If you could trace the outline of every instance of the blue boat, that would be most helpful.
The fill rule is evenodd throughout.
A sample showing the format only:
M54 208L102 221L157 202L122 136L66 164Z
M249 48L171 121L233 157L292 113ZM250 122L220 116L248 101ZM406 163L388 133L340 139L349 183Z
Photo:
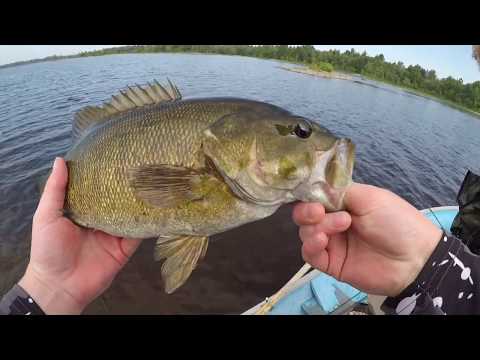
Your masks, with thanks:
M346 283L338 281L332 277L317 270L312 270L301 278L290 285L286 293L273 307L268 313L268 315L328 315L365 314L376 314L381 313L378 309L379 301L375 300L378 304L373 304L374 297L355 288ZM458 206L445 206L425 209L421 211L427 218L440 228L449 233L453 221L459 210ZM243 313L243 315L248 315L255 314L268 300L268 299ZM363 309L360 311L353 311L358 309ZM373 309L376 305L377 309Z

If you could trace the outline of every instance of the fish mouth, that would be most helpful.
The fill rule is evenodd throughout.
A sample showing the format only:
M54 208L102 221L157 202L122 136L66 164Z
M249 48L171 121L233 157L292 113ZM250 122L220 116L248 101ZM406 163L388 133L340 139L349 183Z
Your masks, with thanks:
M347 187L352 182L353 169L355 154L355 146L351 140L347 138L337 140L333 154L331 157L325 170L325 178L328 184L335 189L339 189Z
M302 184L294 191L294 195L298 200L310 202L319 202L323 204L327 211L338 211L344 209L344 198L347 188L351 185L355 155L355 146L350 139L345 138L337 140L331 150L325 151L317 151L315 164L308 181Z

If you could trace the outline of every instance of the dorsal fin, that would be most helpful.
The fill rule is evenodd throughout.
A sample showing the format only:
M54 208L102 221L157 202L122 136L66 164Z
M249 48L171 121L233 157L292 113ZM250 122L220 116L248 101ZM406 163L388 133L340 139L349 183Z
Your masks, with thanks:
M154 79L153 84L148 83L142 87L138 85L132 86L128 86L126 89L120 90L118 94L112 96L111 100L98 107L92 106L88 106L76 113L74 119L72 127L72 134L74 142L80 138L86 129L110 119L114 115L139 107L166 102L181 100L182 96L176 85L167 79L169 85L164 87Z

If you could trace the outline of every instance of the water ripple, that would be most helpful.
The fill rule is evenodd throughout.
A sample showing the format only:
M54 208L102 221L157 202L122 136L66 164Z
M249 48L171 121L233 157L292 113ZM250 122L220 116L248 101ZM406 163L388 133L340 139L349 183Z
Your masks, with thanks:
M480 173L480 121L468 115L427 99L410 94L390 86L373 82L368 85L305 76L279 69L279 62L231 56L171 54L141 54L65 60L56 62L34 64L0 70L0 230L0 253L23 254L28 247L31 218L38 200L36 184L38 178L47 172L54 157L65 153L70 145L71 121L75 112L87 105L100 104L121 88L137 83L143 84L154 79L163 81L168 77L176 82L185 97L216 96L239 96L271 102L303 116L310 117L336 134L349 137L356 143L358 152L354 180L385 187L399 194L420 208L456 204L455 197L467 168Z

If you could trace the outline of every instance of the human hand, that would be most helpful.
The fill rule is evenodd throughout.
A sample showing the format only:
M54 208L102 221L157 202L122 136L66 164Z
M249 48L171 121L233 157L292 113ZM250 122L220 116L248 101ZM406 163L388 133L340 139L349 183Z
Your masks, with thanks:
M299 235L302 241L302 255L305 261L320 270L367 293L388 296L396 296L411 283L415 280L434 250L441 238L442 232L410 204L390 191L373 186L354 183L345 194L346 211L326 214L323 205L316 203L300 203L294 207L293 220L300 226Z
M63 216L62 211L64 203L68 175L68 171L64 159L56 158L52 172L48 180L33 219L32 232L32 239L30 260L25 274L19 283L37 303L46 314L80 314L87 305L107 289L117 274L128 261L139 245L141 240L137 240L115 237L102 232L79 227Z

